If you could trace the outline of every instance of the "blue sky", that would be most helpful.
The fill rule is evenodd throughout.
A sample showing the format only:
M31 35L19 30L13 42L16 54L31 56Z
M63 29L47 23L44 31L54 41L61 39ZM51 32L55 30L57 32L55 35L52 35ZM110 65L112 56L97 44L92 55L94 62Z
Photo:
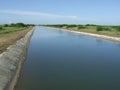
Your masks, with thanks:
M26 23L43 24L86 24L90 23L89 24L114 25L120 25L120 0L0 0L0 24L9 23L22 22Z

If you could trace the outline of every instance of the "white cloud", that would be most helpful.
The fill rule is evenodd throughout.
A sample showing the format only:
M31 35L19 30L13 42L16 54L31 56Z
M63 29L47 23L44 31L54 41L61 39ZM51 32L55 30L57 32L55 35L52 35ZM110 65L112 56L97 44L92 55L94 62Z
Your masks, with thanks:
M46 24L51 23L61 23L76 24L80 24L93 23L97 23L101 22L97 19L88 17L84 17L69 15L63 15L48 13L37 12L29 11L12 10L11 10L0 10L0 14L2 14L4 15L1 15L0 20L1 18L0 22L3 22L5 20L8 22L21 22L19 21L28 23L32 22L30 23L48 23ZM5 15L3 14L7 14L7 16L3 16Z
M36 12L26 11L12 10L0 10L0 13L15 14L16 15L24 15L35 16L39 16L50 17L59 18L63 18L76 19L78 17L76 16L71 16L61 15L48 13Z

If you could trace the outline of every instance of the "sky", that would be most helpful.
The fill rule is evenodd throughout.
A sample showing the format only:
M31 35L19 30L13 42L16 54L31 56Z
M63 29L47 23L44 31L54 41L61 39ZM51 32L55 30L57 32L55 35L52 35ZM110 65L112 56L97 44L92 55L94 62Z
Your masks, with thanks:
M0 24L2 24L9 23L7 24L21 22L31 24L90 24L109 25L120 25L120 0L0 0Z

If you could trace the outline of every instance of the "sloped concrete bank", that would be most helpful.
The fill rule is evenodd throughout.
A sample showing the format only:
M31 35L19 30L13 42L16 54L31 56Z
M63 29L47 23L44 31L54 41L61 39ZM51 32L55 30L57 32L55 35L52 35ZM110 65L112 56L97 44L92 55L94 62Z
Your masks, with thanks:
M26 55L27 50L30 40L31 37L34 31L35 30L32 30L28 32L25 36L26 37L24 37L19 40L13 45L10 46L4 53L0 54L0 90L13 90L15 86L17 81L20 74L21 69L23 65Z

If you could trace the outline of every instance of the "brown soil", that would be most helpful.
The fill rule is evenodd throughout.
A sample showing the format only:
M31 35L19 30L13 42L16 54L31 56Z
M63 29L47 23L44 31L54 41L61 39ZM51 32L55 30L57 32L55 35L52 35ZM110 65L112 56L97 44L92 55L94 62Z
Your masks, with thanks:
M6 50L7 48L18 40L25 36L28 31L31 30L32 30L33 27L29 27L28 29L19 31L13 32L6 34L1 34L0 37L0 54Z

